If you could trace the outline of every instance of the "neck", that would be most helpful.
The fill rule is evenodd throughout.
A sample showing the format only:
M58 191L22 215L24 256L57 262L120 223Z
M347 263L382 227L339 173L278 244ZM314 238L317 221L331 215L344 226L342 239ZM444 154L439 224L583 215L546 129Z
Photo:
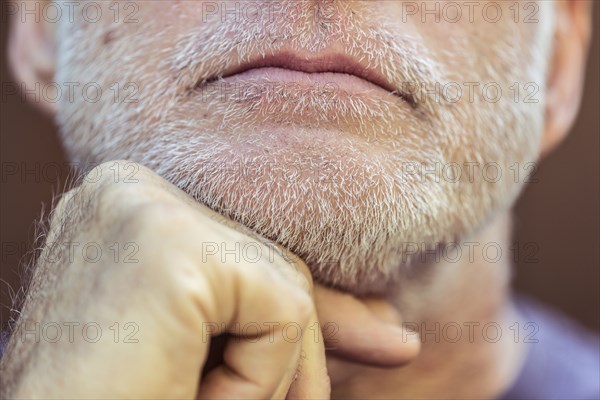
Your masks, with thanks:
M443 251L433 263L418 268L401 282L390 294L390 298L398 308L407 327L421 332L422 352L413 363L404 367L392 369L380 369L348 364L348 373L343 381L333 382L333 398L357 397L368 398L495 398L511 386L524 360L525 348L517 339L522 337L523 324L510 300L511 261L513 256L510 239L510 214L506 211L473 237ZM496 252L499 248L502 253L500 257Z

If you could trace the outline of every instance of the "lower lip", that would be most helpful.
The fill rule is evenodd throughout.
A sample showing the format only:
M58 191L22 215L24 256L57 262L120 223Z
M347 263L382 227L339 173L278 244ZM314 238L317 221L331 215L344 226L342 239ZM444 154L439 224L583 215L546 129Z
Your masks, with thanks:
M251 69L238 74L232 75L222 79L228 83L257 83L292 84L303 87L332 92L335 91L342 91L348 93L370 93L380 95L393 95L391 92L373 83L354 75L332 72L310 73L282 68L272 67L266 67Z

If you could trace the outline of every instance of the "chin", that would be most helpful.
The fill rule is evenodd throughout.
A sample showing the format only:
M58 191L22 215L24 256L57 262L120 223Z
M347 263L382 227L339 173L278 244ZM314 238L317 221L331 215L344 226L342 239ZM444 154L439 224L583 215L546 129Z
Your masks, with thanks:
M134 160L151 168L189 194L199 202L247 227L258 234L283 246L303 259L311 270L316 281L357 294L383 293L413 262L405 253L406 243L430 243L434 246L455 234L456 220L453 192L442 184L421 184L418 177L402 174L399 166L405 163L417 163L439 159L439 151L419 151L408 145L402 150L383 149L371 145L359 137L343 132L327 132L294 128L260 129L253 133L239 133L224 140L212 140L207 132L189 135L185 140L171 135L183 135L182 131L170 135L169 144L159 145L155 143L146 151L133 153Z

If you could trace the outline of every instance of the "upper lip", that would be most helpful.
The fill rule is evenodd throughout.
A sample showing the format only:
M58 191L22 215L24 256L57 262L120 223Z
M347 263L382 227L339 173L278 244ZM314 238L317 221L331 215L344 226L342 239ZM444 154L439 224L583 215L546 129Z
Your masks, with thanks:
M375 68L371 68L363 65L358 61L349 56L341 54L327 55L311 55L303 57L294 52L283 51L275 54L262 57L255 57L246 62L231 66L218 74L210 77L203 82L209 83L221 78L225 78L245 72L253 69L270 67L287 69L307 73L334 73L347 74L355 76L371 83L399 97L415 108L416 102L414 98L410 93L404 92L395 86L381 73Z

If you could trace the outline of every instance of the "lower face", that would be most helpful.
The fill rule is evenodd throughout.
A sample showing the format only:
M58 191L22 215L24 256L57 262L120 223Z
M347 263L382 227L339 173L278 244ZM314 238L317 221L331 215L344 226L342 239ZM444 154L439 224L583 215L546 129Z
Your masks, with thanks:
M136 3L134 23L102 3L103 19L95 23L80 17L59 26L57 81L99 84L105 94L95 103L76 90L74 99L60 102L57 120L69 154L80 163L94 163L123 158L147 165L203 203L289 248L305 260L319 281L360 294L381 292L418 258L411 249L437 248L472 233L497 211L511 204L524 179L515 179L514 168L527 170L527 163L536 159L542 127L544 82L551 14L541 1L537 25L515 20L514 3L492 1L501 13L500 20L484 2L460 18L440 1L438 16L425 13L423 3L392 1L315 1L262 2L154 1ZM356 62L378 72L384 83L339 72L339 66ZM244 72L238 68L249 60L271 60ZM319 72L306 72L312 64L293 70L307 60L321 62ZM323 63L337 66L328 72Z

